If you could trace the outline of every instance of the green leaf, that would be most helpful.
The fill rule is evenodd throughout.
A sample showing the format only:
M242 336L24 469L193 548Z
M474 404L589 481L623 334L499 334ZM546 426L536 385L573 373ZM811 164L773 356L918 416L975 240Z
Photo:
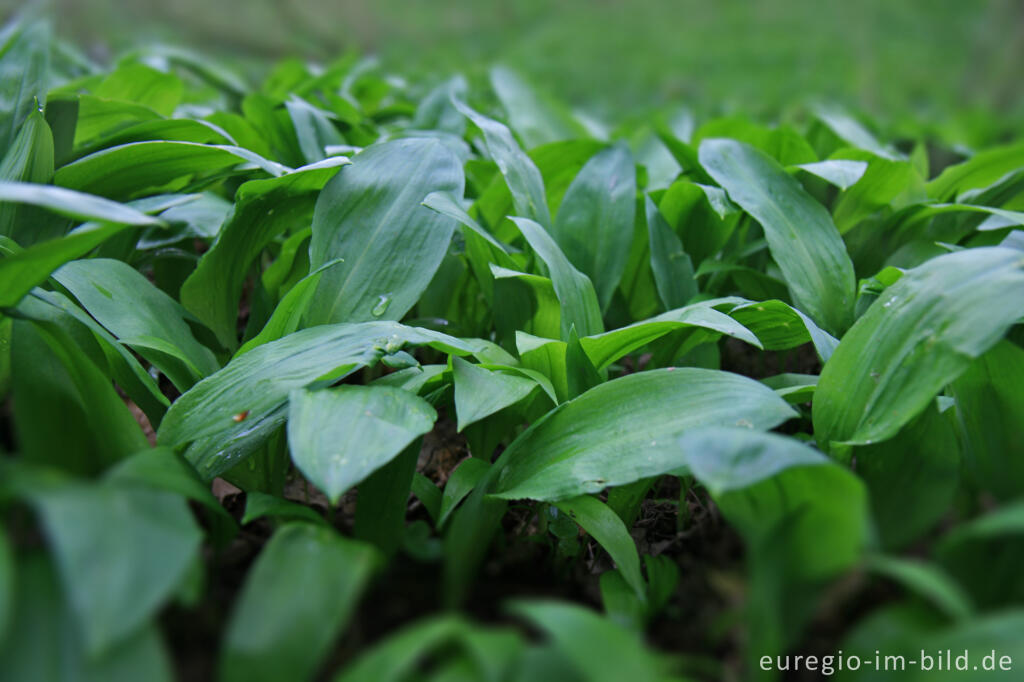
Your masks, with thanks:
M250 164L272 176L281 176L288 169L243 148L224 145L208 145L186 142L161 140L130 143L102 150L61 167L55 174L54 184L70 189L122 200L161 191L174 181L188 180Z
M927 189L929 196L940 201L950 201L964 191L988 186L1005 175L1024 166L1024 143L1015 143L979 152L964 162L946 167L940 175L928 183Z
M669 368L630 375L602 384L551 411L513 442L495 465L496 479L491 495L505 499L560 500L676 470L683 464L673 437L689 429L705 425L740 426L756 429L771 429L794 415L792 409L770 389L748 378L723 372L692 368Z
M623 274L633 234L636 186L634 161L626 144L616 144L600 152L590 159L573 181L565 193L552 230L552 235L569 261L592 281L602 310L606 310Z
M491 467L491 463L475 457L470 457L459 463L449 477L444 489L437 522L438 527L442 526L455 508L476 486L483 478Z
M847 333L824 368L814 399L814 432L823 449L831 443L868 444L889 438L923 409L940 390L967 369L971 361L989 349L1024 312L1024 260L1017 250L996 247L972 249L940 256L906 272L900 280L890 286Z
M1019 438L1019 426L1024 423L1024 350L1005 339L973 362L965 372L952 383L952 394L956 401L956 411L965 446L965 464L971 480L975 486L994 495L1000 500L1011 501L1024 495L1024 439Z
M217 678L225 682L244 681L249 682L311 679L329 652L331 645L348 620L377 562L376 552L367 545L340 537L333 530L303 523L285 525L275 533L251 568L229 621Z
M93 90L93 94L100 98L134 103L144 106L163 116L171 116L181 101L184 90L183 83L176 75L159 71L140 62L129 62L122 65L105 77L101 83Z
M171 682L173 678L171 663L157 627L147 623L102 655L93 655L86 651L85 643L71 606L67 601L50 559L36 552L20 557L17 568L19 582L14 607L18 628L11 631L9 636L0 642L0 659L5 662L0 677L5 682L28 680L44 680L56 682Z
M29 9L21 19L4 28L0 36L0 149L8 150L15 139L22 124L35 107L45 104L47 87L51 34L50 21L36 16L42 13Z
M167 375L179 390L186 390L198 380L220 368L212 352L196 340L186 321L190 316L180 304L154 286L141 274L126 263L109 259L91 259L70 262L54 272L53 277L72 294L93 317L124 344L136 348L140 354ZM147 338L159 339L171 355L153 351L152 346L146 343Z
M524 376L485 369L460 358L453 358L453 367L454 399L457 418L457 428L459 433L467 426L521 401L533 392L539 386L536 381Z
M284 519L308 521L326 526L329 524L311 507L276 496L256 491L248 491L246 495L246 504L245 511L240 523L245 525L260 518L269 517Z
M524 218L512 218L532 249L548 268L553 286L562 308L561 321L562 339L568 338L569 329L575 326L578 334L587 335L600 333L604 329L600 308L593 285L589 278L574 267L567 259L551 236L538 224L532 220Z
M671 332L683 329L706 330L716 333L711 339L717 338L717 334L725 334L742 340L758 348L763 347L753 332L729 316L713 308L714 300L692 304L615 330L579 339L580 343L597 369L602 370L619 358Z
M464 174L456 156L436 140L413 138L373 145L356 156L353 163L325 186L315 207L310 255L313 269L335 258L343 258L345 263L323 274L309 314L309 323L356 322L378 319L400 319L419 299L443 259L456 222L421 205L427 195L437 191L463 195Z
M444 352L463 355L477 351L477 345L438 333L389 322L371 322L356 324L325 325L299 331L273 342L259 346L230 362L221 370L200 382L174 402L160 426L158 442L176 448L195 441L187 456L206 480L226 471L256 448L285 421L287 399L292 390L308 386L320 379L334 381L361 367L374 365L383 355L401 350L404 345L428 345Z
M671 310L684 306L696 295L698 290L691 258L686 252L680 239L665 220L649 196L645 196L644 201L650 249L651 267L659 296L665 308Z
M755 546L762 542L781 542L776 525L784 522L784 549L792 555L787 563L798 576L814 579L832 575L856 562L869 539L867 497L863 486L855 476L808 446L792 438L742 429L710 427L682 435L677 445L685 455L685 463L693 474L710 492L726 517ZM828 490L830 495L822 496L820 490Z
M542 97L515 72L505 67L497 66L490 70L490 82L502 105L508 113L508 118L511 126L519 135L526 147L531 149L540 145L578 137L582 131L580 126L553 103Z
M18 182L0 181L0 201L37 206L44 208L66 217L82 221L93 221L131 226L145 226L162 225L161 221L123 204L96 196L55 186Z
M801 164L794 167L823 179L842 190L847 190L858 182L863 176L868 167L868 163L864 161L835 159L818 162Z
M531 219L548 229L551 225L551 218L545 193L544 181L537 167L518 145L508 128L503 124L478 113L459 100L453 92L452 101L456 109L480 129L484 136L484 142L489 155L496 163L510 190L516 214L521 217Z
M34 110L21 127L17 136L0 163L0 180L30 183L50 183L54 170L54 147L53 136L43 114ZM0 235L9 236L22 245L26 247L43 240L60 236L66 228L67 222L34 206L0 203Z
M852 321L855 287L853 268L842 240L826 209L814 199L770 157L743 143L722 139L702 141L700 148L701 164L728 193L730 197L762 225L773 257L781 269L797 308L802 309L823 328L833 334L843 333Z
M441 615L403 627L379 644L361 654L355 661L334 678L334 682L402 682L415 670L417 663L431 651L446 643L463 635L469 626L459 617L454 615Z
M620 682L624 680L657 680L661 678L659 661L647 651L637 636L593 612L580 606L552 601L515 601L508 609L513 613L527 619L540 628L553 640L555 646L584 678L593 682Z
M14 607L16 595L16 582L14 554L5 531L0 528L0 644L4 641L13 618Z
M355 537L375 544L390 559L407 538L406 519L409 497L422 443L422 438L417 438L396 457L374 472L360 485L355 520Z
M297 282L288 291L275 308L270 318L258 335L254 337L241 346L234 356L237 357L251 350L257 346L277 340L298 330L304 315L308 309L323 272L344 261L339 259L326 263Z
M957 583L944 571L936 565L917 560L876 555L869 558L866 564L873 572L896 581L925 598L939 608L951 619L963 621L973 615L974 609L969 597Z
M336 503L342 494L393 459L418 437L431 430L437 417L435 410L421 398L404 390L382 386L342 386L336 389L315 391L297 389L289 397L288 440L293 461L309 480L326 493L332 503Z
M247 182L240 186L235 197L235 210L223 227L216 242L200 261L198 266L181 287L181 303L212 330L224 347L231 349L237 345L236 332L238 305L245 279L258 255L273 238L287 229L307 223L312 212L316 194L349 160L339 157L313 165L300 168L281 177Z
M555 503L556 508L571 518L589 534L608 552L627 583L639 599L646 600L647 587L640 570L640 562L635 543L624 523L610 508L592 496L585 495Z
M855 147L866 150L878 156L892 160L903 160L903 155L887 146L880 143L860 122L838 107L824 104L819 104L813 108L817 118L842 140Z
M31 501L37 510L60 572L61 580L90 653L98 656L142 627L173 593L198 551L201 535L183 498L175 494L132 485L107 482L91 485L74 483L32 493Z
M948 514L960 485L961 449L954 426L948 414L941 414L933 405L926 407L921 415L906 426L894 437L880 443L855 448L857 473L865 483L870 493L872 511L883 547L896 548L905 546L929 530Z

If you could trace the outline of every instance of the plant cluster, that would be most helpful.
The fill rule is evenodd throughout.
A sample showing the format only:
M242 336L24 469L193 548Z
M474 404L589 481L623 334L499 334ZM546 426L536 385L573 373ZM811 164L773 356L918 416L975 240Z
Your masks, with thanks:
M350 56L320 68L286 59L256 87L226 67L180 50L144 49L101 69L51 38L42 22L10 26L0 41L0 426L0 680L152 680L216 678L231 681L576 680L694 680L774 677L758 661L778 654L966 649L1024 659L1024 230L1024 143L968 151L937 138L883 140L861 119L825 103L802 110L771 127L737 116L697 121L680 109L611 127L574 113L499 67L484 91L457 77L429 87L404 82ZM847 679L874 679L866 667Z

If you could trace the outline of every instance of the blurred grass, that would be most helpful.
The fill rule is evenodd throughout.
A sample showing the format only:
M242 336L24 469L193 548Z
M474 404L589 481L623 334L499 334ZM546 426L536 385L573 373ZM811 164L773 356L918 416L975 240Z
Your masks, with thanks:
M900 118L988 126L993 116L1009 129L1024 120L1024 90L1020 86L1019 67L1024 61L1024 3L1019 0L665 0L523 0L518 2L397 0L52 0L59 31L97 57L143 42L170 41L239 57L276 58L291 54L322 61L348 48L379 56L385 65L404 75L437 79L457 70L474 75L498 60L522 71L543 88L574 105L583 105L617 117L667 103L682 104L699 111L741 110L758 116L811 96L829 97L899 125Z

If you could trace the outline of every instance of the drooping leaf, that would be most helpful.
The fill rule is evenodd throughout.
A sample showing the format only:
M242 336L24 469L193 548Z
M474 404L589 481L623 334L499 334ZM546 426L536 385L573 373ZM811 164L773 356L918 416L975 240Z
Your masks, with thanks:
M636 182L634 161L628 147L623 144L616 144L600 152L589 160L566 191L552 229L552 234L570 262L592 281L602 310L606 310L624 272L634 225Z
M512 218L536 254L545 264L550 272L552 284L562 308L561 321L562 338L566 339L570 328L575 327L578 334L587 335L600 333L604 329L600 308L593 285L589 278L574 267L567 259L551 236L537 222L524 218Z
M603 384L553 410L514 441L495 465L496 476L490 495L506 499L560 500L676 470L683 464L673 437L697 426L716 425L768 430L794 415L790 407L767 387L739 375L694 368L670 368L629 375Z
M640 600L646 600L646 585L640 571L640 562L635 543L624 523L610 508L594 497L587 495L557 502L554 505L562 512L566 514L596 540L609 554L629 586Z
M328 652L330 646L349 618L377 562L375 550L365 544L343 538L330 529L306 523L294 523L282 527L274 534L250 570L228 624L218 677L222 682L294 679L305 680L312 677Z
M452 94L452 101L457 110L481 130L488 153L497 165L510 190L516 214L521 217L531 219L548 229L551 225L551 219L546 197L544 182L537 167L518 145L508 128L503 124L480 114L469 107Z
M92 485L75 483L35 493L30 500L37 509L60 572L61 580L90 653L99 655L140 628L170 596L179 583L198 549L201 536L183 498L175 494L127 484L106 482Z
M973 484L1003 500L1010 501L1024 495L1024 439L1019 438L1019 428L1024 422L1024 350L1009 341L1002 341L972 363L969 368L951 384L960 427L964 440L965 463Z
M814 401L815 435L823 449L831 443L868 444L893 436L901 426L918 414L943 386L956 379L972 361L996 343L1010 325L1024 313L1024 261L1018 251L996 247L972 249L940 256L906 273L882 295L844 337L823 370Z
M94 318L123 343L137 349L139 353L166 374L180 390L186 390L196 381L217 371L218 364L212 352L196 340L187 324L188 313L177 302L154 286L140 273L125 263L110 259L90 259L68 262L53 274L54 278L71 293ZM149 339L158 339L170 353L154 352Z
M310 323L357 322L378 319L399 319L417 302L443 259L456 222L421 205L432 192L448 192L461 197L465 178L457 157L435 140L411 138L373 145L355 157L353 164L331 180L320 194L313 217L313 233L310 247L311 265L314 269L333 259L342 258L344 263L323 274L309 314Z
M201 259L198 266L181 287L181 303L217 334L218 340L228 349L237 345L236 331L238 304L245 279L255 259L272 238L283 231L306 223L312 214L316 193L349 161L341 156L317 164L300 168L279 178L252 181L242 184L236 193L234 212L225 224L212 248Z
M469 354L477 349L476 345L442 334L389 322L370 322L355 324L325 325L299 331L273 342L259 346L229 362L224 368L195 385L172 405L158 430L158 441L173 448L195 441L187 456L204 478L211 478L225 471L257 447L285 421L288 395L293 390L308 386L319 380L336 380L361 367L375 364L382 356L401 350L403 346L424 344L452 354Z
M855 285L853 268L842 240L826 209L813 198L775 162L766 155L740 142L722 139L712 139L703 141L700 148L701 163L712 177L729 192L730 197L762 224L773 257L780 267L798 308L802 309L823 328L833 334L842 334L852 321Z
M519 402L539 387L536 381L524 376L487 370L459 358L453 358L453 369L454 397L457 420L457 427L460 432L469 425Z
M414 440L432 428L437 415L434 409L422 399L404 390L382 386L343 386L336 389L319 391L297 390L290 394L288 432L291 455L298 468L335 503L344 492L393 459Z

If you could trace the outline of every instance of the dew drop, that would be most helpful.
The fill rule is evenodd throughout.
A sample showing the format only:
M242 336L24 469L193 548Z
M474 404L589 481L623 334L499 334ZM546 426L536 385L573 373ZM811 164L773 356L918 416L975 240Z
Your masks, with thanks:
M385 314L391 302L392 298L391 294L378 295L378 303L372 308L371 313L374 317L379 317Z

